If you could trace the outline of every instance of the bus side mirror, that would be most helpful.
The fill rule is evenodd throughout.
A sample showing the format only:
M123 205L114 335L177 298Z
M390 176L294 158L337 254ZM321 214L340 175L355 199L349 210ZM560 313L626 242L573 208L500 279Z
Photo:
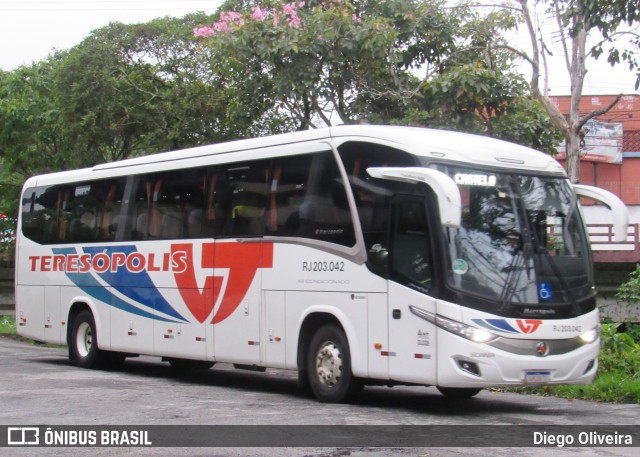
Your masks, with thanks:
M626 241L628 232L628 210L624 203L614 194L601 188L590 186L574 184L573 187L577 195L580 196L593 199L601 202L608 206L612 212L613 220L614 241L618 242L622 242Z
M426 184L432 188L436 195L438 203L441 222L443 226L454 228L460 227L461 221L461 199L458 187L450 177L439 171L427 168L413 167L373 167L367 168L367 172L372 178L385 179L406 182L415 184L420 183Z

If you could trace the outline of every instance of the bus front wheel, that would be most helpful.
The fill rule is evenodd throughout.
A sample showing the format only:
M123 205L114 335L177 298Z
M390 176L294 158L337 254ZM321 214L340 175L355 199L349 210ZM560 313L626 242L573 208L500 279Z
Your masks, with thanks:
M76 365L85 368L97 368L102 361L102 351L98 348L95 321L91 312L87 310L82 310L75 319L70 341L70 354Z
M333 325L325 325L315 333L310 343L307 361L307 370L310 388L318 400L325 403L337 403L349 401L361 388L361 384L352 374L349 348L347 339L342 330Z

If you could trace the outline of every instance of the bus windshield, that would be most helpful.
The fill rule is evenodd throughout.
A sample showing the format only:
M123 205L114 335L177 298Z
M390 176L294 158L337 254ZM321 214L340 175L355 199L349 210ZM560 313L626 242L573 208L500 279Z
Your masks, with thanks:
M447 280L449 288L495 303L493 311L502 314L513 305L525 305L530 309L524 313L554 317L557 308L572 309L579 314L578 303L593 296L590 253L579 207L569 181L563 178L519 175L440 165L440 170L448 174L458 185L462 201L462 222L459 228L444 228L447 263Z

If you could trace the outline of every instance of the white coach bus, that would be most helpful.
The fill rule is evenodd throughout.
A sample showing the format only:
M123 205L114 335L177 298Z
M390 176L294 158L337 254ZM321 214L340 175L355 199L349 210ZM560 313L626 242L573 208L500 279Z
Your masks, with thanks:
M616 196L597 188L570 185L561 166L547 154L493 139L445 131L389 126L342 126L163 153L77 170L32 177L24 184L18 228L16 288L16 317L19 334L39 341L68 344L70 360L85 368L121 363L127 357L141 354L158 356L180 368L207 368L220 361L255 370L274 368L298 370L300 383L324 402L346 402L363 384L413 384L435 386L446 396L473 396L483 387L590 383L597 372L599 340L591 255L577 194L603 201L610 207L619 239L626 237L626 209Z

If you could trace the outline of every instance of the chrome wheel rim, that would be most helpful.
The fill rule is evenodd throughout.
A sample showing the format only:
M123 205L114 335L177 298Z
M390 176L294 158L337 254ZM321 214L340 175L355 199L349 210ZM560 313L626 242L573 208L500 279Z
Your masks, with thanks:
M342 361L340 351L338 347L333 342L327 341L321 345L316 357L316 370L319 381L324 385L328 387L333 387L340 382L342 368Z
M92 332L91 327L87 322L82 322L78 328L76 342L76 346L78 353L79 357L87 357L91 350L92 346Z

